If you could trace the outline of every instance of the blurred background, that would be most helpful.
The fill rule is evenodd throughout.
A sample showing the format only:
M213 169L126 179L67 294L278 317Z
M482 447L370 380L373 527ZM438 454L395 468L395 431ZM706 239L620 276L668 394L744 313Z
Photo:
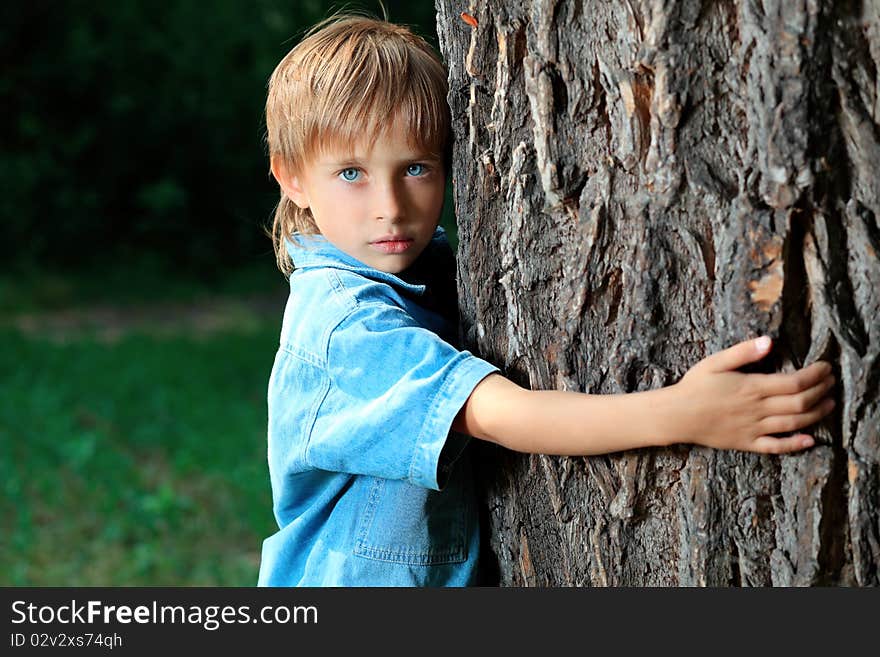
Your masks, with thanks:
M6 118L0 125L0 482L0 585L65 586L168 585L251 586L256 583L262 539L275 531L265 454L266 394L287 289L266 234L279 193L268 173L263 117L266 83L275 65L308 27L338 8L382 14L380 2L338 3L269 0L89 2L36 0L28 3L4 3L0 13L0 105ZM436 47L433 3L384 1L390 21L409 24ZM443 223L455 236L449 189Z

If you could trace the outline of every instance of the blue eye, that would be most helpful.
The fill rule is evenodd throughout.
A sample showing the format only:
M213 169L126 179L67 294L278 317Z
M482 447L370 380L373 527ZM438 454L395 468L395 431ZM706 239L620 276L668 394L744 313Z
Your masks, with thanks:
M354 168L348 168L341 171L339 175L348 182L353 182L358 179L359 173L358 169Z
M424 165L416 163L417 164L410 164L407 168L407 173L413 176L419 176L423 174L425 169Z

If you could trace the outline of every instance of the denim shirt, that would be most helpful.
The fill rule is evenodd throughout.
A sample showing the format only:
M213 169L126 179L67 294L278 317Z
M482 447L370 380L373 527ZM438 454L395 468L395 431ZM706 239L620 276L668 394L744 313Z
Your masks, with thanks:
M452 422L477 383L498 368L457 347L457 309L454 297L454 258L441 228L431 243L407 271L397 275L376 271L336 248L321 236L298 236L286 245L296 268L290 278L290 290L268 392L268 455L274 514L280 530L264 541L258 582L262 586L463 586L476 583L479 531L467 437L450 431Z

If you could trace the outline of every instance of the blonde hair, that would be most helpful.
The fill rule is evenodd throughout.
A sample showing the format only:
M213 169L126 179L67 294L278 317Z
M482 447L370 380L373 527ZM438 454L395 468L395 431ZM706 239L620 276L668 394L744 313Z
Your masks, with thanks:
M266 107L267 140L270 159L277 156L288 170L294 173L302 170L313 157L329 145L343 145L351 148L366 135L370 148L391 121L401 121L412 145L442 159L448 174L450 161L450 122L445 68L428 43L405 26L366 16L351 14L336 14L315 25L298 44L281 60L269 79ZM319 232L309 209L300 209L282 190L270 233L279 269L288 277L294 268L284 242L296 233L314 234Z

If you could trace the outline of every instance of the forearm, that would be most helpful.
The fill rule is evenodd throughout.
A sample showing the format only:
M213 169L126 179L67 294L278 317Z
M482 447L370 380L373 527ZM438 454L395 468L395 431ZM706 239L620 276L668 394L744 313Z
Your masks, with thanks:
M586 455L612 452L643 447L669 444L676 441L676 418L681 414L675 408L677 401L670 388L626 394L594 395L573 392L525 390L499 375L491 375L478 385L456 419L455 428L478 438L490 441L519 452L565 455Z

